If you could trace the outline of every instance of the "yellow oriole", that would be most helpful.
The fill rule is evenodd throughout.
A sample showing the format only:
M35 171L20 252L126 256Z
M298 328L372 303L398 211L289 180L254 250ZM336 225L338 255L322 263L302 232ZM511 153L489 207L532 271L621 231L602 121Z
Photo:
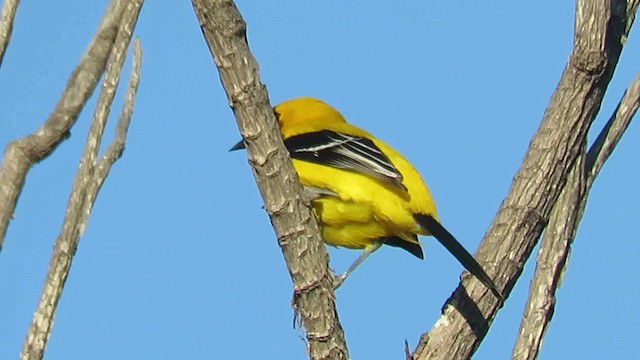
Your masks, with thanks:
M383 244L402 248L423 260L423 253L416 235L432 235L472 274L488 287L500 300L504 299L494 282L466 249L441 225L429 190L418 172L402 155L388 145L367 132L346 122L345 118L335 109L318 99L307 97L302 97L283 102L274 108L281 133L301 182L306 189L313 189L315 194L312 206L321 227L324 240L329 245L358 249L364 249L363 253L346 272L337 278L336 287L369 255L378 249ZM245 144L241 141L230 150L243 149Z

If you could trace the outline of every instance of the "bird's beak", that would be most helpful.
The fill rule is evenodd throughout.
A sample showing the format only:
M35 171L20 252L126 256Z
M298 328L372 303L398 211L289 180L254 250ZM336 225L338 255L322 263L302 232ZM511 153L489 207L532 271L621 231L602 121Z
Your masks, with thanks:
M245 149L245 145L243 140L241 140L231 148L229 150L230 152L233 151L244 149Z

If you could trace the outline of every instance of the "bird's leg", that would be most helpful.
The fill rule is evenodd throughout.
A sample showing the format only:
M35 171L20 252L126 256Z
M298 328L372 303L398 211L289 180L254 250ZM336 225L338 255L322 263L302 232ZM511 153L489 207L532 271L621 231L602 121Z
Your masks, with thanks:
M346 271L340 275L334 278L334 290L341 286L344 281L368 256L377 250L382 246L382 242L375 242L365 248L362 253Z
M315 200L323 196L337 196L337 194L330 190L317 187L303 186L303 192L302 194L304 203L308 206Z

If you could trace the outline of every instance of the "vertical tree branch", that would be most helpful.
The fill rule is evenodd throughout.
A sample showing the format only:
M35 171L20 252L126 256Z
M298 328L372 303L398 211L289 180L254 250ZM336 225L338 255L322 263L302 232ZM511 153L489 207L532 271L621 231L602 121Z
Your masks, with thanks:
M523 360L537 358L544 334L553 316L555 304L555 293L560 283L569 255L570 247L585 209L589 191L602 166L611 154L627 128L640 105L640 76L638 76L629 87L609 120L588 152L580 157L552 211L549 224L546 229L538 256L534 277L530 286L529 297L520 327L518 338L514 347L512 359Z
M219 71L221 79L245 142L250 163L265 205L276 233L294 285L293 307L305 330L310 359L349 359L342 328L339 322L334 300L333 276L328 269L328 257L313 214L304 202L300 184L278 130L265 86L260 81L257 62L250 52L246 38L246 25L232 0L193 0L193 5L204 35Z
M139 41L135 43L133 68L125 102L113 142L99 162L96 160L110 108L119 80L125 55L143 0L131 0L127 5L122 18L121 26L110 56L107 70L87 141L69 199L62 229L54 244L54 250L40 300L24 343L21 360L38 360L42 358L51 329L56 308L63 290L81 236L84 230L99 191L112 165L122 154L133 106L133 102L138 85L141 60L141 51Z
M506 294L512 289L548 221L552 209L567 179L583 148L588 130L599 109L605 91L612 77L635 12L635 7L628 8L626 1L602 0L578 0L575 25L574 47L570 58L537 132L531 142L522 164L515 176L508 194L501 206L496 217L485 235L476 257L481 263L490 264L498 284L503 286ZM486 288L474 279L466 277L445 306L441 317L427 336L423 336L414 354L414 359L468 359L478 347L488 330L491 320L497 312L499 304Z
M0 17L0 68L1 68L5 52L8 45L10 41L17 8L19 4L19 0L5 0L2 9Z
M32 166L45 158L53 152L57 146L69 136L69 131L75 123L80 112L91 95L104 69L116 37L123 13L128 1L124 0L113 0L109 5L100 25L86 53L71 75L56 107L41 127L29 136L11 142L4 151L4 158L0 170L0 252L11 219L28 172Z

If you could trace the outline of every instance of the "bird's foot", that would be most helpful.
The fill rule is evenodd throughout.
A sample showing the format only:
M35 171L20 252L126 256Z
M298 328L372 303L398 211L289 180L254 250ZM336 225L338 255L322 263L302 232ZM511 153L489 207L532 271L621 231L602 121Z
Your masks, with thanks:
M345 273L338 275L333 276L334 280L333 284L334 290L339 288L343 283L347 277L348 275L349 274L345 272Z
M302 193L303 200L308 207L314 200L315 200L323 196L337 196L337 194L333 191L316 187L304 186L303 189L303 195Z

